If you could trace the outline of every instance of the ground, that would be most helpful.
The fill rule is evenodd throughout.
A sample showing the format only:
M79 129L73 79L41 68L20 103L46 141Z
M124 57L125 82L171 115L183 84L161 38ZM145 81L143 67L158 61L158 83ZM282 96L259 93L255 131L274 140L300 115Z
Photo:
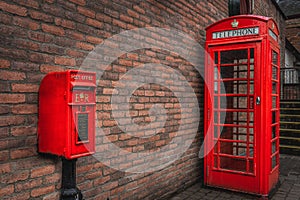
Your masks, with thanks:
M269 199L274 200L300 200L300 156L293 156L280 154L280 186L274 195ZM242 200L248 200L261 199L255 196L233 192L218 189L208 188L203 187L201 183L197 183L184 191L173 196L170 200L222 200L226 199L237 200L237 199Z

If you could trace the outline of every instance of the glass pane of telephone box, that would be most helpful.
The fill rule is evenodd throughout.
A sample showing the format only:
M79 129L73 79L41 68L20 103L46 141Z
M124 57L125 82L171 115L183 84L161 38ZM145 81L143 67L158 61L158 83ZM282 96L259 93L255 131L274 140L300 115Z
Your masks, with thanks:
M215 116L215 122L218 121L218 126L214 126L215 130L214 132L215 138L220 135L218 140L219 148L214 148L215 154L215 168L219 164L218 168L250 173L254 173L253 151L254 133L253 129L254 119L254 114L253 110L254 99L253 101L254 87L254 49L243 49L237 50L221 51L219 60L215 62L221 61L220 66L220 78L224 84L224 88L218 88L219 90L215 92L215 108L217 108ZM226 98L226 101L222 101L221 98Z

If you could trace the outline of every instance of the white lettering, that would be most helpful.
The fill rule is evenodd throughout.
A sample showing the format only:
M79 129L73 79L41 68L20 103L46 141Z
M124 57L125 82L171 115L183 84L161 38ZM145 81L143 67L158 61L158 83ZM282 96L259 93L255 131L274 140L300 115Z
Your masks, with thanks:
M223 38L236 37L252 35L256 35L259 34L259 27L253 27L251 28L246 28L242 29L230 30L219 32L215 32L212 34L212 38L215 39Z

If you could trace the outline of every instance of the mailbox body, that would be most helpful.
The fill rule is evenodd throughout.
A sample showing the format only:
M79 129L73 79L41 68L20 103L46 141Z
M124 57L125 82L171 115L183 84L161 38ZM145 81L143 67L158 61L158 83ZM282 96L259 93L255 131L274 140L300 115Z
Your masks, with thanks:
M93 154L95 150L95 107L96 97L95 93L96 87L96 74L92 72L86 72L75 70L69 70L64 72L53 72L46 75L41 83L39 91L39 109L38 132L38 149L40 153L46 153L64 157L67 159L73 159Z
M205 79L206 83L204 113L205 121L204 125L205 133L205 149L204 168L205 172L204 181L206 185L265 196L269 194L272 189L276 188L279 178L279 126L280 70L279 31L275 22L272 18L252 15L241 15L224 19L208 27L206 34L206 54Z

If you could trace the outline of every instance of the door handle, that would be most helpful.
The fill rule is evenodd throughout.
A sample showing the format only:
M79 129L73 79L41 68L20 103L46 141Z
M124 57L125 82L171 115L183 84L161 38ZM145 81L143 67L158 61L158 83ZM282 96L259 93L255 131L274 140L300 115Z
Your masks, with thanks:
M260 97L258 96L256 99L256 105L260 105L261 101Z

